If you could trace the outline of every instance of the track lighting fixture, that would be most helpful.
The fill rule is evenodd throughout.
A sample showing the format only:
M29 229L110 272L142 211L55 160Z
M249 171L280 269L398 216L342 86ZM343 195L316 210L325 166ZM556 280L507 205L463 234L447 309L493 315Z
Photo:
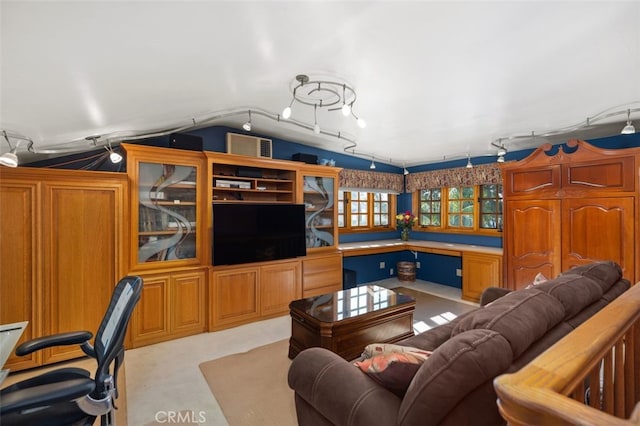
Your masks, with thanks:
M470 158L470 154L468 154L468 161L466 165L466 168L469 169L473 168L473 164L471 162Z
M405 176L409 174L409 172L407 168L406 167L406 163L407 162L403 163L403 173Z
M636 131L630 119L630 109L628 109L627 112L627 121L621 132L621 134L634 134Z
M353 116L360 128L366 128L366 122L355 115L353 109L356 99L356 93L354 89L346 83L342 82L323 80L313 80L307 75L301 74L294 77L298 84L293 89L293 96L291 102L282 112L282 119L288 119L291 117L292 107L295 102L314 107L314 132L319 135L320 131L317 119L317 108L324 108L330 111L341 110L344 117Z
M376 169L376 166L374 161L374 157L372 157L372 160L370 166L368 167L372 170Z
M249 118L248 121L243 124L243 129L247 131L251 131L252 126L251 117L251 110L249 110L248 113Z
M123 158L122 155L114 151L112 147L111 142L108 142L108 144L105 148L110 154L109 156L112 163L116 164L121 162Z

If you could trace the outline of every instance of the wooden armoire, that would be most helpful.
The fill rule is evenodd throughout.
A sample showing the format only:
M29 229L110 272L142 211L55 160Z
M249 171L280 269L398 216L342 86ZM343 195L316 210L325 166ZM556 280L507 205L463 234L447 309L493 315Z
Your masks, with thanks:
M638 193L640 184L640 148L600 149L583 141L571 140L565 146L553 147L548 144L541 146L524 160L502 164L504 190L504 260L506 287L513 289L520 289L530 284L539 272L550 279L574 266L601 260L611 260L621 265L624 277L634 283L640 281L640 244L638 234L640 227L640 198Z

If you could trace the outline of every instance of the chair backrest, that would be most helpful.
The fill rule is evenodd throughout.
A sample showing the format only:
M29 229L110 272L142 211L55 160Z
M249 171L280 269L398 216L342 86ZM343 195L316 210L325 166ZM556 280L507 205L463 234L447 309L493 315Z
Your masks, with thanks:
M110 375L110 367L113 362L124 350L123 344L128 324L134 308L140 298L143 284L142 278L135 276L126 276L119 281L114 290L109 305L98 330L95 337L94 346L95 355L97 360L98 366L95 379L98 386Z

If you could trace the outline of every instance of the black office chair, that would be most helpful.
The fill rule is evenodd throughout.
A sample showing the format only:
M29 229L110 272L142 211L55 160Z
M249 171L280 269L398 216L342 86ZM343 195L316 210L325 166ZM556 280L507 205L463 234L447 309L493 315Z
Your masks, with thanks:
M124 339L131 314L140 297L142 288L142 278L135 276L127 276L120 280L116 286L107 310L96 334L93 347L89 342L93 333L86 331L64 333L38 338L24 343L16 349L16 355L22 356L47 347L80 344L83 352L97 361L97 368L94 379L90 378L90 372L80 368L62 368L19 382L0 391L0 425L92 425L97 417L101 415L101 425L115 425L114 401L117 396L117 376L118 370L124 359Z

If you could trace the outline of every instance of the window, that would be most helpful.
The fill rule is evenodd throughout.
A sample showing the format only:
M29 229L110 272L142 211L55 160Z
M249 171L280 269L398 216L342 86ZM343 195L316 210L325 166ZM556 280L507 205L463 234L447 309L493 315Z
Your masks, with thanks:
M434 188L420 191L419 224L423 226L440 226L441 222L441 188Z
M395 215L395 195L386 193L358 191L353 191L339 190L338 195L338 226L342 232L355 231L373 231L393 229L391 215Z
M502 230L502 185L496 184L473 186L462 186L443 188L433 188L417 191L417 197L413 199L417 205L419 213L419 219L418 226L426 230L435 231L442 231L480 233L493 233Z
M503 222L502 209L503 205L502 196L502 185L496 184L480 185L480 195L479 199L480 211L480 228L489 229L495 229L502 230L503 226Z

